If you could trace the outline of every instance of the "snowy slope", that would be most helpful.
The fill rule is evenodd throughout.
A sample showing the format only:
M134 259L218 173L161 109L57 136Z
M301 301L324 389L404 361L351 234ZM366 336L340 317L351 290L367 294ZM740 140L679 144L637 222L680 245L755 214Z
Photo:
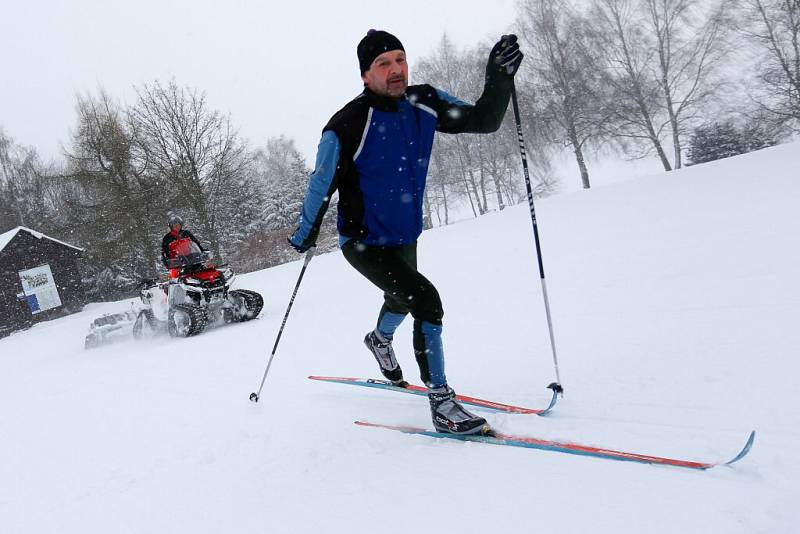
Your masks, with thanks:
M251 403L300 268L299 262L241 277L239 286L259 290L267 299L261 320L210 331L193 339L125 342L87 352L81 345L90 319L101 312L124 309L125 303L95 305L80 314L42 324L0 341L0 531L9 533L278 532L405 532L410 529L471 532L797 532L800 526L797 454L800 450L800 348L798 265L800 181L796 180L800 145L792 144L697 167L542 200L537 206L565 395L551 417L486 414L491 423L505 431L651 454L705 461L728 459L739 450L751 428L759 431L753 452L737 466L701 472L578 457L550 452L445 441L356 427L354 419L430 426L426 399L306 380L309 374L376 376L376 366L360 342L378 312L381 296L335 253L314 258L301 287L259 404ZM445 345L450 382L459 392L534 407L545 404L554 375L526 205L425 233L420 242L420 268L437 284L445 305ZM407 377L416 378L407 320L394 343Z

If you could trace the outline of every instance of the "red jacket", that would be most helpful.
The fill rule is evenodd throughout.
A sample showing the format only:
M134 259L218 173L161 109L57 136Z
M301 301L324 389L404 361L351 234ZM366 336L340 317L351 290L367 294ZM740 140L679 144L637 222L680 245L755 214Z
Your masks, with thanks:
M175 257L178 255L174 249L174 246L171 247L176 241L187 238L197 244L201 251L205 251L206 250L199 241L190 231L183 229L177 232L171 231L166 234L162 240L162 261L166 267L167 263L167 260Z

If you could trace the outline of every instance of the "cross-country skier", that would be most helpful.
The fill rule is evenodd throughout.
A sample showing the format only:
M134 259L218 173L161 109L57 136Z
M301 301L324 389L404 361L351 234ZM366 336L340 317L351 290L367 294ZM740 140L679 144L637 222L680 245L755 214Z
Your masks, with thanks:
M183 228L183 221L181 217L175 214L169 214L168 223L170 230L162 239L162 261L166 267L169 267L169 260L178 256L180 252L177 248L183 239L188 239L195 243L202 252L206 250L199 241L190 231ZM171 274L174 278L177 274L176 269L171 269Z
M339 189L338 226L341 249L347 261L385 294L375 329L366 335L364 342L376 359L384 376L396 384L404 386L403 374L392 347L393 334L408 313L414 318L413 344L422 379L427 386L433 422L438 431L462 434L480 433L487 427L484 419L468 412L458 403L445 375L442 336L443 305L435 286L417 270L416 244L423 227L422 206L429 161L435 133L491 133L499 128L509 103L513 78L523 58L515 35L504 36L490 51L483 94L473 106L429 85L408 86L408 67L404 47L395 36L384 31L370 30L356 47L364 91L333 116L323 130L315 165L304 201L298 228L288 241L301 254L315 245L323 217L333 193Z

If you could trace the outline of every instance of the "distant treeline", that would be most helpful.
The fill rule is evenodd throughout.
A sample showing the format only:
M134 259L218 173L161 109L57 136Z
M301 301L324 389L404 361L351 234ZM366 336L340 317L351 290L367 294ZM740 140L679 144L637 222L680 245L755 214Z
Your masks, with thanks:
M550 194L559 185L549 163L553 154L569 150L584 188L591 187L589 156L598 152L613 152L629 158L657 157L665 171L769 146L800 131L800 2L784 0L519 0L514 27L526 56L516 82L536 196ZM124 105L105 92L78 97L72 136L60 161L44 163L33 148L21 146L0 129L0 232L22 224L86 248L84 280L94 299L116 298L131 293L140 279L153 276L160 267L159 246L169 212L179 213L216 254L244 272L294 259L285 242L297 219L310 169L291 139L278 135L253 148L241 139L230 119L209 105L202 90L156 80L136 87L136 101ZM424 206L426 227L449 224L454 208L471 210L475 216L524 201L515 126L510 110L503 128L495 135L438 135L432 158ZM411 58L412 83L430 83L466 101L475 101L482 91L489 41L458 50L446 35L427 57ZM334 208L326 220L321 246L335 247Z

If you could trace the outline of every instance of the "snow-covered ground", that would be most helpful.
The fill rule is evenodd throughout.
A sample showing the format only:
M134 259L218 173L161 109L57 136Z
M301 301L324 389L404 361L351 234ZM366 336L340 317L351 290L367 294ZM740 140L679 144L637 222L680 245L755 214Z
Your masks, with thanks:
M259 382L301 265L297 262L241 277L240 286L261 291L267 299L261 320L209 331L194 339L127 341L87 352L82 347L89 320L101 312L125 309L126 303L92 305L80 314L38 325L0 341L0 531L5 533L302 532L638 532L799 532L800 466L800 315L799 144L790 144L719 162L545 199L536 204L565 395L551 417L485 414L498 429L519 434L700 461L727 460L739 450L751 428L759 432L751 454L735 466L702 471L619 462L541 451L440 440L354 426L354 419L430 426L425 398L306 380L312 374L375 376L378 369L360 341L376 320L381 294L350 268L338 252L319 256L309 265L259 404L247 401ZM445 305L445 344L449 382L461 393L534 407L545 404L554 375L527 205L424 233L420 242L420 268L437 284ZM408 320L394 343L407 376L417 381Z

